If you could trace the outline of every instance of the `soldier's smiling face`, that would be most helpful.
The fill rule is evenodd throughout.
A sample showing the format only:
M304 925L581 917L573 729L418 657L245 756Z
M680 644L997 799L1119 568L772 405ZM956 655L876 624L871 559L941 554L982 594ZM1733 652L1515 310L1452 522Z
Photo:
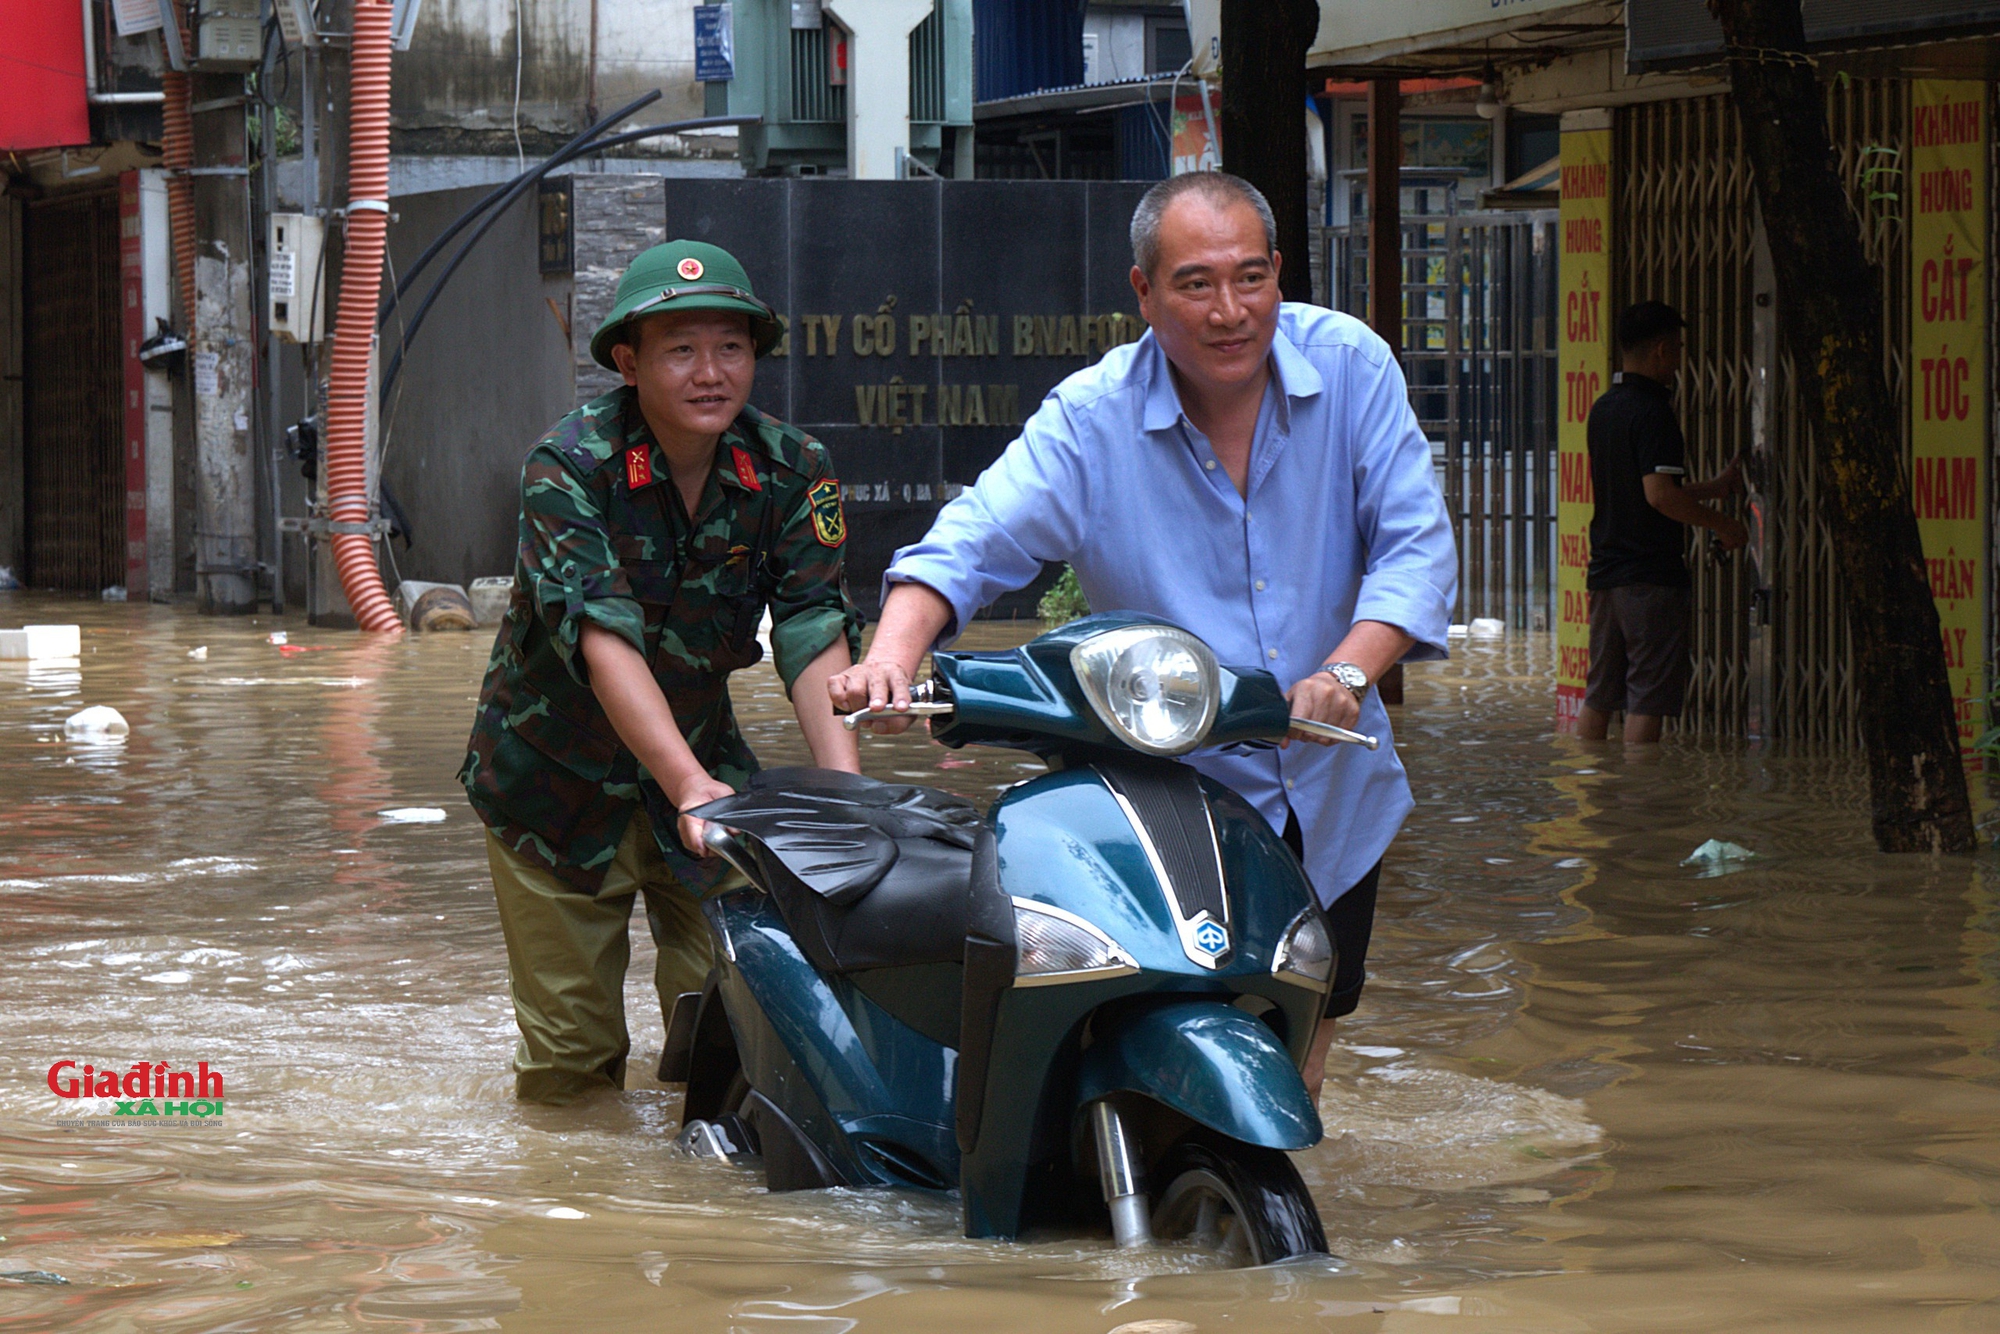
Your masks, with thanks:
M726 311L700 310L646 316L637 322L630 337L613 348L613 356L626 383L636 388L641 410L663 448L710 446L741 412L749 397L755 371L755 347L747 315Z

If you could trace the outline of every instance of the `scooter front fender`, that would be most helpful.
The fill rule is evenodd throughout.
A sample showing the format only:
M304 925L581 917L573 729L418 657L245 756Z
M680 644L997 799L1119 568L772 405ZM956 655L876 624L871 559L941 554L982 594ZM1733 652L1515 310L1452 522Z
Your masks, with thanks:
M1322 1122L1287 1049L1267 1024L1243 1011L1214 1001L1189 1001L1137 1010L1121 1019L1107 1031L1097 1030L1094 1043L1083 1055L1078 1087L1080 1104L1114 1092L1129 1091L1149 1097L1212 1130L1242 1142L1288 1151L1304 1150L1322 1139Z

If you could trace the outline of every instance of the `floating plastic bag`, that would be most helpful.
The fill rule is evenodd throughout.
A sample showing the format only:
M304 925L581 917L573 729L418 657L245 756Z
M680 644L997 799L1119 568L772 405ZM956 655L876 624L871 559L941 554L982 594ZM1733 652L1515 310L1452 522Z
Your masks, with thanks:
M392 824L423 824L443 822L446 818L446 813L443 809L426 807L407 807L389 809L377 812L384 822Z
M125 718L115 709L108 706L99 705L87 708L68 718L64 725L65 736L73 740L112 743L122 742L129 734L130 728Z
M1744 869L1746 863L1757 858L1758 854L1737 844L1723 840L1709 839L1679 864L1701 868L1700 878L1711 878Z

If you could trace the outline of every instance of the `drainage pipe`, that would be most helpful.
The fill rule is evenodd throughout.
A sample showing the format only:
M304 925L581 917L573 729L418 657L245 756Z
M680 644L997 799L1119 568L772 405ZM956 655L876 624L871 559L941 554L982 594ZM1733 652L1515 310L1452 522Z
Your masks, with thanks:
M388 215L391 22L390 0L354 0L351 50L349 184L341 286L326 403L325 460L329 516L335 525L351 525L359 531L335 531L331 538L335 566L344 593L361 630L397 634L403 627L387 596L377 564L374 536L365 529L371 517L366 450L370 363L385 250Z
M187 174L193 164L191 105L191 81L188 73L168 68L162 77L163 121L162 154L166 177L171 243L176 283L181 300L184 338L192 342L197 310L195 278L195 215L191 179ZM180 35L179 46L186 51L188 44L182 18L184 7L177 2L169 7Z

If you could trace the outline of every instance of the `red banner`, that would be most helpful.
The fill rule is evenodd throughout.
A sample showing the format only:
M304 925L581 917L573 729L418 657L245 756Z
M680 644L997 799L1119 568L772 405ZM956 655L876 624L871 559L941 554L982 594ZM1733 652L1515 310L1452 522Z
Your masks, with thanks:
M7 0L0 4L0 150L25 150L86 145L91 141L85 77L81 6L74 0Z

